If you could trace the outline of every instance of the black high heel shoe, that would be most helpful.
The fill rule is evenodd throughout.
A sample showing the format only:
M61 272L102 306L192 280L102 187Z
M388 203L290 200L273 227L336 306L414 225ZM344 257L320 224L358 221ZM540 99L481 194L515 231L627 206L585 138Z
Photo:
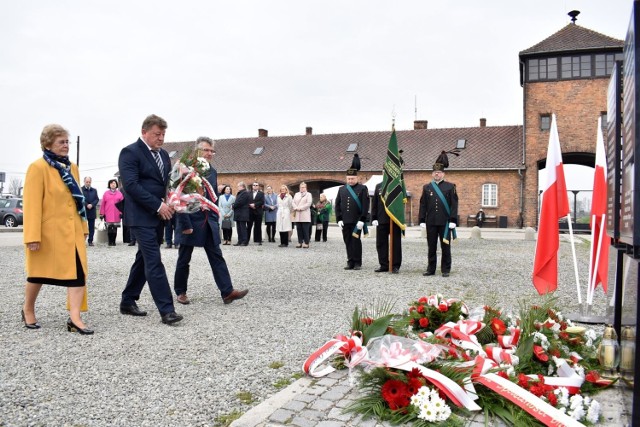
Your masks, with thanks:
M93 330L87 328L83 329L78 327L74 324L70 318L67 321L67 330L70 332L77 332L82 335L90 335L95 334Z
M25 328L30 329L37 329L41 328L41 324L40 326L37 322L30 324L27 323L25 317L24 312L25 311L21 310L21 314L22 320L24 324Z

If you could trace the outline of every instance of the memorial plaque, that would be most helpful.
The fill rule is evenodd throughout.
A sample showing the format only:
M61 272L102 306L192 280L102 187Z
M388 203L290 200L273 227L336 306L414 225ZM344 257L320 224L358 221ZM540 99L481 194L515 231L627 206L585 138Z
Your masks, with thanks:
M607 222L606 227L607 235L617 240L620 236L620 178L621 170L620 166L621 148L621 127L622 117L621 113L622 91L622 61L616 61L613 68L607 94L608 105L607 108L607 117L605 143L607 166L607 214L606 218Z
M640 133L638 129L640 120L637 116L640 111L638 107L640 91L637 85L640 81L638 74L640 70L638 63L640 56L637 51L639 45L637 29L640 13L635 3L624 45L624 54L623 103L623 134L622 155L621 188L620 237L620 242L635 246L640 246L640 221L638 217L640 213L638 199L640 192L636 192L634 186L638 179L639 169L635 156L639 144L636 138Z

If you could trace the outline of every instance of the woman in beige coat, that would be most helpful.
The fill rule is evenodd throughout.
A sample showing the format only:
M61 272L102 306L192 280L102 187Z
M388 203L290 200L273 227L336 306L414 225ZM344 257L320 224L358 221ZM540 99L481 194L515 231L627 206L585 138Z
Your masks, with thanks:
M80 317L80 312L86 297L86 276L88 269L85 239L88 234L88 226L84 204L84 198L79 186L79 173L77 165L71 163L68 158L69 144L67 131L59 125L45 125L40 138L43 157L30 164L26 175L24 189L24 216L23 239L25 244L27 281L25 288L25 300L22 312L22 319L26 328L31 329L40 328L35 315L35 303L43 283L66 287L70 316L66 323L68 331L83 334L93 334L92 330L88 329Z
M298 244L295 248L309 248L311 225L311 215L312 195L307 192L307 186L305 182L302 182L299 187L300 191L294 195L292 206L295 216L293 220L296 224L296 227L298 239Z
M278 247L287 247L289 240L289 234L292 229L291 213L292 205L292 198L286 185L281 185L277 200L276 232L279 232L281 243Z

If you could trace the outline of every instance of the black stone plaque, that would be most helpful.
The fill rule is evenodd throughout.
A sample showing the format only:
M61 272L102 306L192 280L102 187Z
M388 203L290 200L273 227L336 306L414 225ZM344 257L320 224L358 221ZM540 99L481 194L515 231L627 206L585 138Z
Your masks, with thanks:
M622 91L622 61L616 61L612 72L607 95L608 104L607 109L607 117L605 142L605 146L607 165L607 218L606 228L607 234L617 240L620 236L620 207L621 143L621 127L622 117L621 113Z

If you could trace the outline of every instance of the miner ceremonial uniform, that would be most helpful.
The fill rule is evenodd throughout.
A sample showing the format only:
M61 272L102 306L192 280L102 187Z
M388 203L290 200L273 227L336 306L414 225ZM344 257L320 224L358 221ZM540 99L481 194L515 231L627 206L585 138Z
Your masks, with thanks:
M421 225L425 224L428 244L428 266L424 275L429 276L435 274L437 262L437 243L439 239L442 252L441 271L444 277L448 276L451 269L451 254L450 243L455 237L455 227L457 223L458 209L458 197L455 184L444 181L444 168L449 165L444 151L434 165L434 180L423 186L422 196L420 200L419 221Z
M347 258L347 265L344 269L351 270L353 269L358 270L362 267L362 245L361 238L363 230L366 232L366 222L368 221L369 205L368 187L356 182L352 185L347 184L341 187L338 192L335 203L336 222L342 227L343 240L346 246ZM347 172L348 180L357 176L357 172L360 168L359 159L356 153L351 167Z

